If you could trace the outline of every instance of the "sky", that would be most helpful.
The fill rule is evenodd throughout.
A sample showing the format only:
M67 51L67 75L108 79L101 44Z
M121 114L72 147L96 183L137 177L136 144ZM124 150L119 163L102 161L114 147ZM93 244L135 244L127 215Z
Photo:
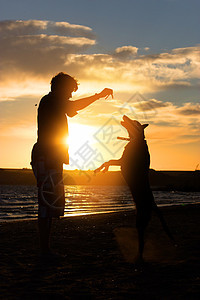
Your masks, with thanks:
M145 133L151 155L151 168L158 170L195 170L200 162L200 98L200 52L199 33L200 21L199 17L200 5L199 0L122 0L69 0L46 1L12 0L0 1L0 164L0 168L30 168L30 157L31 149L37 138L37 106L42 96L49 92L51 78L60 71L66 72L78 79L80 89L72 96L74 100L100 92L103 88L108 87L114 89L114 99L99 100L73 118L69 118L69 128L70 164L69 169L95 169L104 161L121 156L125 142L117 140L117 136L128 136L120 124L121 119L124 114L143 123L148 123Z

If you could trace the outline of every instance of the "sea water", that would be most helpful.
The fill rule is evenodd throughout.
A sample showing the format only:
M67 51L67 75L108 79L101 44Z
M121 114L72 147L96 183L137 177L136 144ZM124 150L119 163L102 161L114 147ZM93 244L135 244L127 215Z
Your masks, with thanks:
M131 210L135 209L131 194L127 186L105 186L83 185L65 185L65 217L83 215L105 213ZM35 186L5 185L0 185L0 221L32 219L37 217L37 211L38 207L37 202L37 189ZM157 206L180 205L191 204L200 202L200 192L186 192L164 191L155 191L153 192Z

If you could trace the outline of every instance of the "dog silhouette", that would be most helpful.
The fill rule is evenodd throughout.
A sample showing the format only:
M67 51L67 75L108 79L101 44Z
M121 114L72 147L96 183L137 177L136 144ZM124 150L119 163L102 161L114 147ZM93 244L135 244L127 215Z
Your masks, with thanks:
M109 166L113 165L117 165L121 167L121 172L125 180L131 191L136 208L136 226L138 233L138 241L139 247L138 251L137 262L143 261L144 239L144 233L146 228L149 223L153 211L155 211L159 218L165 231L170 239L174 241L173 237L164 219L162 214L156 204L154 198L149 182L149 176L150 156L146 140L145 139L144 130L149 124L140 124L137 120L132 120L124 114L121 124L128 132L129 138L124 138L118 137L118 139L127 140L129 141L125 148L123 153L120 159L116 160L111 160L101 165L95 172L103 171L104 172L108 171Z

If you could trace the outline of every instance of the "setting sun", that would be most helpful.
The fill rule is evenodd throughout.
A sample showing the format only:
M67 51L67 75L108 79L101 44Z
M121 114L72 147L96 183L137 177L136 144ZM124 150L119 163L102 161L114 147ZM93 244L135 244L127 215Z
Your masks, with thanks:
M78 150L88 141L90 142L90 144L94 142L93 133L94 135L95 127L71 122L70 124L69 122L69 136L66 140L67 145L68 143L69 148L69 152L70 158L74 158L73 157Z

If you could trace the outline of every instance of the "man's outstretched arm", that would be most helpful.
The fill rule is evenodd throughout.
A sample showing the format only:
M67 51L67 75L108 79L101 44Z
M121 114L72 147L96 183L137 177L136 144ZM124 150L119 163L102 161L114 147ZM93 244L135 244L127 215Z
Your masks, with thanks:
M113 99L113 90L108 88L106 88L101 92L99 93L92 96L91 96L84 98L73 101L72 100L70 105L72 105L74 110L77 111L81 110L85 108L97 100L101 98L105 98L106 99L111 95Z

